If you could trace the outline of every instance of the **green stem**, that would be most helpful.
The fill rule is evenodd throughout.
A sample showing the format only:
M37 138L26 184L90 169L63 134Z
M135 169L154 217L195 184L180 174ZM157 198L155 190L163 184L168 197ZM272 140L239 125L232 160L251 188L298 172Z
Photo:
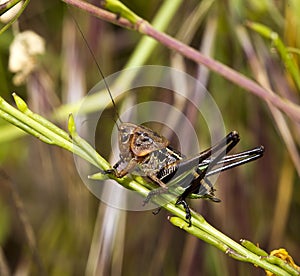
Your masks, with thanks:
M27 6L29 4L30 0L25 0L25 1L23 5L14 18L1 29L0 30L0 35L6 31L15 21L16 23L16 21L23 12ZM17 1L19 2L22 0ZM16 4L15 2L14 5Z
M213 236L206 232L194 226L188 227L188 225L186 221L178 217L170 217L169 220L172 224L184 230L192 235L197 237L202 240L214 246L223 252L226 253L231 249L223 243L221 242ZM232 254L233 259L235 257L240 260L245 260L245 258L241 256L236 254L237 255Z
M121 2L117 0L104 0L102 6L106 9L116 14L117 14L118 17L123 17L127 19L129 21L134 24L136 24L142 19L133 12L128 8Z
M14 6L22 0L10 0L12 1L8 1L2 4L0 4L0 16L2 15Z
M93 164L100 168L104 170L110 169L110 164L96 152L94 148L86 141L79 136L76 130L76 128L74 118L72 114L70 114L69 119L68 126L69 132L71 136L73 141L79 148L85 152L87 156L89 156L92 160Z
M269 263L263 259L261 257L250 251L238 243L234 241L210 225L205 221L204 223L200 223L197 219L197 221L195 221L194 225L216 237L221 241L232 249L239 254L245 257L245 261L248 262L252 263L264 269L272 272L276 274L277 275L282 275L287 276L290 274L289 273L280 268Z
M266 257L265 252L257 250L253 244L244 243L248 248L241 245L231 239L207 223L203 217L199 214L192 212L192 225L190 228L185 220L186 212L181 208L174 205L175 197L169 194L164 194L153 198L153 202L157 203L177 217L170 219L171 223L183 229L193 235L215 246L229 256L240 261L249 262L254 264L277 275L285 276L292 272L299 273L294 269L276 258ZM18 106L19 110L8 104L4 99L0 97L0 117L47 143L61 147L81 157L102 170L110 169L110 164L97 153L92 146L83 139L77 134L73 116L69 117L68 127L70 135L42 117L29 110L25 102L14 93L14 98ZM151 188L143 178L139 177L134 180L127 176L120 179L112 175L107 175L125 187L135 191L142 195L143 197L147 197Z
M292 77L296 85L298 90L300 91L300 73L298 69L297 65L291 54L291 51L288 50L281 39L278 34L268 27L262 24L248 21L246 24L249 28L255 31L261 35L271 40L273 44L276 48L288 71Z
M265 259L244 247L219 231L205 221L203 217L198 214L194 214L192 220L192 226L188 228L188 223L181 219L175 218L170 219L170 222L176 226L197 237L213 245L231 257L237 260L251 263L266 270L273 272L277 275L286 276L291 275L287 271L276 265L272 264Z
M0 117L14 125L44 142L48 144L55 145L65 149L74 153L91 163L97 166L93 159L84 150L74 143L67 133L60 129L56 126L50 122L38 115L31 112L28 108L24 101L15 94L14 95L17 105L21 110L15 108L9 104L0 96Z

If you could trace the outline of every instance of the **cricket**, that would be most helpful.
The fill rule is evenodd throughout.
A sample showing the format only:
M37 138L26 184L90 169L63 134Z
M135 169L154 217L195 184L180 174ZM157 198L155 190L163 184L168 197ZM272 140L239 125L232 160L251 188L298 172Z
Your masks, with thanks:
M214 194L215 190L214 186L209 179L209 177L224 171L253 161L262 157L265 149L262 145L248 150L233 154L228 154L238 143L241 140L237 131L232 131L224 138L214 145L190 158L188 158L183 154L171 146L169 140L163 136L149 128L144 126L122 121L117 110L116 104L102 70L78 23L72 15L72 17L97 67L99 74L103 80L107 92L112 104L114 111L120 122L117 126L118 130L119 160L108 170L101 173L111 175L121 178L128 174L135 173L146 177L159 187L151 191L143 202L145 206L153 197L161 194L170 192L170 183L175 183L184 190L177 198L175 205L182 206L186 214L185 218L191 227L191 210L187 202L187 198L203 198L211 200L213 202L221 202Z

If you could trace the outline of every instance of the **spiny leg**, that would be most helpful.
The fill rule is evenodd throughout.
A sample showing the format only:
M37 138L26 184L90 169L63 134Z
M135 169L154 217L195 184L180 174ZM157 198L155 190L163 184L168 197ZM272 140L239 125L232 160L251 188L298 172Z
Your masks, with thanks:
M144 206L149 203L149 202L153 197L154 196L160 195L163 194L168 193L168 188L159 188L154 190L153 190L149 192L147 196L143 201L143 206Z
M202 161L210 157L212 153L218 151L226 146L225 153L229 152L239 141L239 136L237 132L231 132L223 139L218 143L210 148L202 152L194 158L189 159L185 161L177 163L178 167L177 176L193 168L198 166ZM148 177L150 177L155 183L159 184L163 188L153 190L148 194L146 198L143 202L143 205L146 205L150 201L153 196L162 194L168 192L168 188L167 185L154 175ZM185 193L182 194L185 207L187 204L184 199L185 199ZM200 180L204 178L205 172L200 179ZM211 162L213 163L216 161L217 158ZM200 185L196 184L196 188ZM191 193L188 191L187 195ZM216 163L220 160L218 159ZM186 207L183 208L187 209Z
M237 133L238 132L232 132L226 136L225 140L226 144L225 153L221 152L217 157L213 159L209 165L205 169L201 170L197 168L198 177L192 181L191 185L187 188L179 198L184 199L190 194L194 192L199 188L201 184L201 180L204 179L204 178L208 171L212 168L223 158L224 154L227 154L239 141L239 137ZM210 149L205 151L205 152L209 152L210 154L207 158L211 155L213 150L220 150L221 146L220 145L224 146L224 140L221 141L221 142L214 146Z
M166 184L159 179L156 175L149 175L149 178L157 184L161 186L159 187L161 188L155 189L149 192L147 196L143 202L143 206L145 206L152 198L154 196L166 193L168 192L168 188Z
M190 209L186 201L186 197L192 193L196 192L199 188L202 180L204 180L205 176L209 169L216 165L224 156L224 152L221 152L216 158L212 160L210 164L204 169L202 171L198 168L197 170L198 176L192 181L190 186L179 196L175 204L176 205L182 205L185 210L186 214L186 218L189 223L189 227L191 224L191 214ZM202 162L205 158L209 158L213 151L217 151L221 149L226 143L225 154L227 154L239 141L239 137L237 132L231 132L220 142L211 148L201 153L198 157L199 162ZM207 183L212 186L210 182ZM212 199L212 200L215 198L213 195ZM215 200L218 201L218 199Z
M232 131L224 138L219 142L213 146L200 153L196 156L182 161L178 163L178 168L177 175L179 175L196 167L207 159L211 157L212 155L213 154L221 150L225 147L225 148L218 157L223 155L223 156L227 154L239 141L240 140L239 135L236 131ZM220 161L221 157L217 160ZM215 157L214 160L216 159Z
M191 225L191 212L189 207L185 199L179 197L176 202L176 205L182 205L185 211L186 215L185 217L186 219L189 223L188 227L192 226Z

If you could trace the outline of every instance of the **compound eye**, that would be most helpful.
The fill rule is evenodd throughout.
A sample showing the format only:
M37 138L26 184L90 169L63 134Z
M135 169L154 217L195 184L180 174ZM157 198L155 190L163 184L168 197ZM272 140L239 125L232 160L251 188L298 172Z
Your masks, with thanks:
M147 133L139 133L139 135L137 139L136 140L136 146L148 146L153 143L153 141L149 136Z
M124 143L128 142L128 135L122 135L121 138L121 143Z
M131 134L125 131L124 132L120 132L120 136L119 138L122 144L124 144L128 143L130 138Z

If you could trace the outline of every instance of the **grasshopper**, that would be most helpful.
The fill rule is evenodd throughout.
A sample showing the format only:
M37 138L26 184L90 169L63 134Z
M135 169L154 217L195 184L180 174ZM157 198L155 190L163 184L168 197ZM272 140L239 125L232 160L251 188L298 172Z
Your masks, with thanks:
M118 127L118 138L120 154L120 158L112 168L102 172L105 174L111 174L118 178L134 172L147 177L153 182L157 184L161 189L152 190L144 201L145 204L150 201L152 197L158 194L168 192L173 179L183 190L177 198L175 205L182 205L186 213L186 218L191 226L191 211L186 201L187 197L196 198L206 198L214 202L221 202L214 194L215 189L208 178L211 176L221 172L250 162L262 157L264 152L264 147L260 146L236 154L228 155L232 148L236 146L240 139L237 131L232 131L224 138L216 144L209 148L190 158L186 158L182 153L171 147L167 138L144 126L131 123L122 122L118 113L114 99L98 62L76 20L74 20L84 40L87 47L97 66L99 72L113 105L115 112L121 123Z
M263 145L252 149L231 155L226 154L240 141L239 135L237 131L232 131L223 139L215 145L191 158L187 158L180 152L171 147L167 139L145 126L122 122L118 128L118 138L120 154L120 158L111 170L104 171L105 173L112 174L119 178L133 172L139 173L146 176L161 187L163 189L151 191L144 201L144 205L155 195L168 191L168 184L173 178L177 179L182 175L188 172L180 181L178 185L184 188L183 193L179 195L175 204L182 205L186 213L186 218L191 226L191 212L186 200L187 197L203 197L215 202L221 202L214 194L214 189L208 177L218 173L255 160L263 156L264 149ZM212 157L214 152L215 157Z

